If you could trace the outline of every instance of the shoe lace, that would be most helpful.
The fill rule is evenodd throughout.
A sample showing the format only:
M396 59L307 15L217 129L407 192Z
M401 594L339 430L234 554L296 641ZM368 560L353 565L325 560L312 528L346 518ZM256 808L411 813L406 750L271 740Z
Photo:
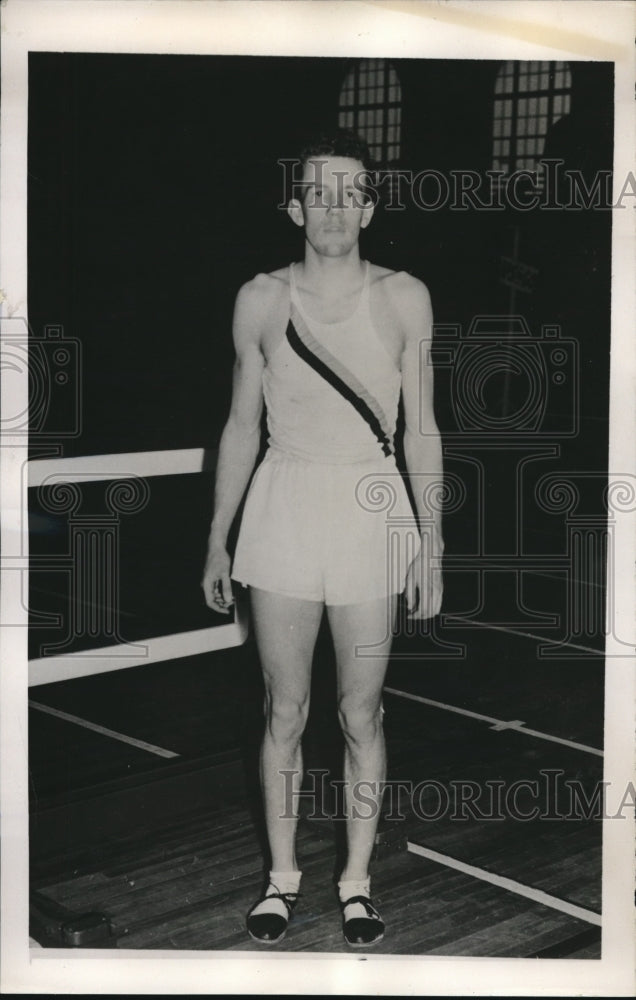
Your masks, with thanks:
M355 903L359 903L363 905L366 910L369 917L375 919L380 919L379 913L377 911L370 902L369 898L361 895L351 897L342 903L343 911L346 906Z
M276 892L268 892L263 900L268 899L274 899L276 898L282 900L290 913L300 895L303 895L299 892L288 892L284 893Z

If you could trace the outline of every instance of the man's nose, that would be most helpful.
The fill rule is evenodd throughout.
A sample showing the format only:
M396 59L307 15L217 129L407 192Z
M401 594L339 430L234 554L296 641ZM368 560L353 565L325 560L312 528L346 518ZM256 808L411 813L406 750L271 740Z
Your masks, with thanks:
M344 209L344 200L342 194L330 193L327 198L328 204L328 211L331 212L342 210Z

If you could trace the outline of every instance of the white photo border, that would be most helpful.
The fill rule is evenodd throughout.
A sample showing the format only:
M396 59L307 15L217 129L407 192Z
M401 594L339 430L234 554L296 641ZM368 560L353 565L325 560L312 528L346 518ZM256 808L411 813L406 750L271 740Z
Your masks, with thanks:
M376 56L413 58L602 60L615 62L615 189L633 169L634 131L633 93L635 4L609 0L555 0L416 2L272 0L5 0L2 6L2 49L0 273L2 277L2 315L26 314L27 266L26 217L28 51L106 52L235 55ZM628 821L603 823L603 957L599 961L502 959L294 954L28 950L27 697L26 615L12 574L2 570L1 618L25 625L0 630L2 715L0 791L2 796L2 991L24 993L326 994L632 996L634 984L633 825ZM612 337L609 468L617 475L635 468L634 211L628 196L626 208L613 211ZM613 639L609 636L606 666L605 779L622 789L633 779L634 663L611 655ZM15 545L28 552L22 533L20 469L27 458L26 448L0 448L3 555ZM625 524L617 549L616 621L621 635L634 635L634 532ZM12 386L5 413L26 402L27 385Z

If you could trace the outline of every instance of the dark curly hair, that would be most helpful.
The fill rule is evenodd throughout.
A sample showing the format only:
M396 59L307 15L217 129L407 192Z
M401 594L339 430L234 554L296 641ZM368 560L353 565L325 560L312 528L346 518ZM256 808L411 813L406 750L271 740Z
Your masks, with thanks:
M325 156L336 156L350 158L360 161L366 170L371 169L371 157L367 142L351 129L337 129L330 132L323 132L306 141L299 155L300 162L304 166L309 159Z
M295 162L300 164L301 170L310 159L319 159L323 157L343 157L357 160L362 164L363 172L360 191L367 192L371 175L372 165L369 147L366 141L354 131L347 129L336 129L332 131L324 131L308 138L305 142ZM295 197L302 201L306 192L306 185L297 179L291 183L290 197Z

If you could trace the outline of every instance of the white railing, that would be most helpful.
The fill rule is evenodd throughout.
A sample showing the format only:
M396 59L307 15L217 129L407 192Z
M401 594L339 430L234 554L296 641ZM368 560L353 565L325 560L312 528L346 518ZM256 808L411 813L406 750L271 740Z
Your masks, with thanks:
M185 632L148 638L136 643L119 642L99 648L43 656L29 660L29 686L33 686L131 667L243 645L248 633L247 609L237 601L234 622ZM132 479L139 480L154 476L197 473L204 470L205 449L189 449L32 460L28 465L28 488L48 486L54 487L67 483ZM95 576L89 570L82 575L89 580ZM31 564L37 567L37 558Z

